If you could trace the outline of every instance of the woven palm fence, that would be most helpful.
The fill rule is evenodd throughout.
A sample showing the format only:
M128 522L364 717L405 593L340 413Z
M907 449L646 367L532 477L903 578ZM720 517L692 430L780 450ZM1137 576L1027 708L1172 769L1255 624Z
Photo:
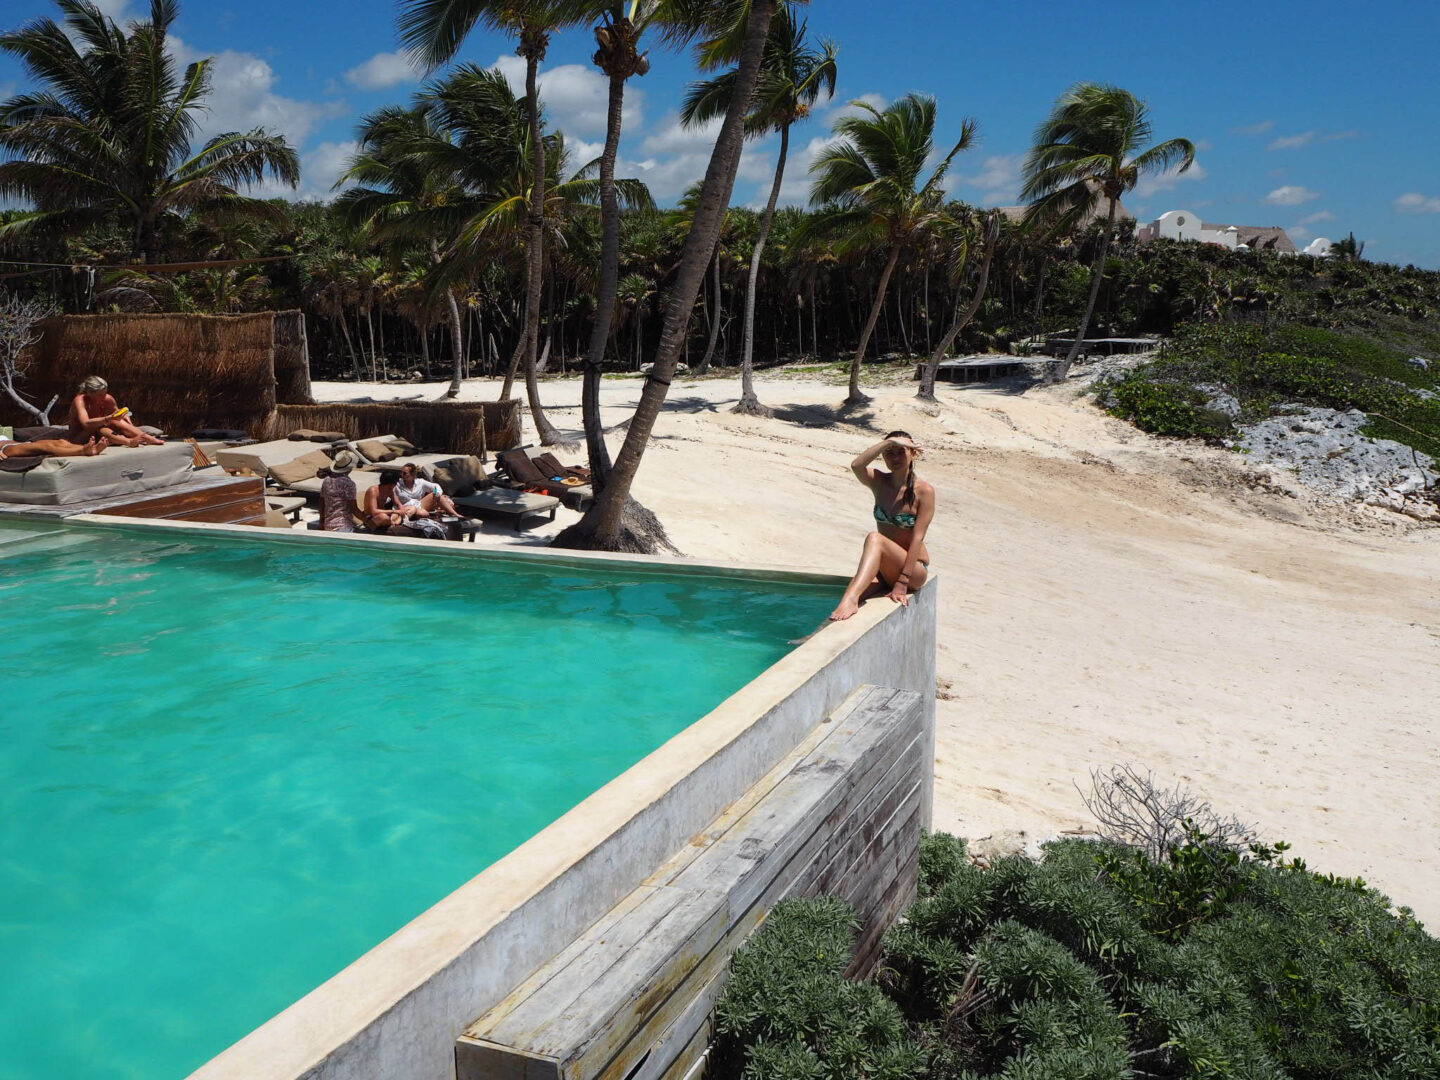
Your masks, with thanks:
M278 404L263 437L269 439L282 439L298 429L342 433L354 440L388 434L404 438L419 449L480 455L520 445L520 402L513 400L501 402L454 403L450 402L334 403L307 405Z
M43 337L30 353L23 390L28 399L43 406L54 394L60 396L51 421L64 424L69 400L78 392L78 384L90 374L105 377L118 403L131 408L137 422L180 435L205 426L262 431L276 405L273 312L237 316L211 316L187 314L125 314L55 317L43 323ZM0 422L26 424L34 422L9 402L0 401Z

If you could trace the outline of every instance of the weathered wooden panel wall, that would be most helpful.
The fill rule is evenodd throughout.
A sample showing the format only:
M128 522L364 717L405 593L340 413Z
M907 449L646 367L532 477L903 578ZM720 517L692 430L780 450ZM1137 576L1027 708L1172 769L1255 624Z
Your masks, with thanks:
M742 799L635 891L467 1030L456 1043L457 1080L656 1080L684 1075L709 1043L708 1021L733 953L777 902L788 896L840 895L856 908L863 923L852 974L868 974L879 958L882 933L915 894L924 782L930 768L925 704L918 692L863 687Z

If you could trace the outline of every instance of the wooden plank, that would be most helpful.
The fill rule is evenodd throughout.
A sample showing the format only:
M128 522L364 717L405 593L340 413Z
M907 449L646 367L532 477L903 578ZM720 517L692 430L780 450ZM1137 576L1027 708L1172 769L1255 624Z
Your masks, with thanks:
M563 950L516 987L505 999L489 1010L467 1030L467 1035L473 1033L478 1037L491 1037L513 1012L522 1007L552 980L575 964L598 943L603 945L621 923L655 891L653 887L642 885L621 899L619 903L583 932Z
M886 832L906 824L917 830L924 764L923 702L917 693L870 688L854 696L792 754L638 890L466 1031L455 1047L459 1080L500 1077L510 1080L671 1080L699 1058L709 1040L709 1017L727 974L730 957L781 897L826 879L851 883L867 914L879 917L902 895L913 895L915 877L896 862L908 856L912 864L919 836L906 839ZM867 919L866 960L873 951ZM889 876L874 881L864 875L872 870Z
M263 482L258 478L239 478L220 484L199 489L184 490L158 495L144 493L132 501L113 504L92 512L100 515L158 518L180 517L187 513L204 510L209 507L248 498L258 500L263 517Z

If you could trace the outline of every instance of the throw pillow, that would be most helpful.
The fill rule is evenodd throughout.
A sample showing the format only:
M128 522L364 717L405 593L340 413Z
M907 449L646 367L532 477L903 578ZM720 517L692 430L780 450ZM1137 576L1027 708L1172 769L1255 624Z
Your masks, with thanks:
M357 442L355 446L366 459L371 462L383 462L392 460L399 456L397 451L390 445L378 439L370 439Z
M322 450L315 450L289 462L270 466L268 471L271 478L286 486L314 478L320 469L329 466L331 459Z
M318 433L310 429L301 428L291 432L287 437L289 441L308 441Z

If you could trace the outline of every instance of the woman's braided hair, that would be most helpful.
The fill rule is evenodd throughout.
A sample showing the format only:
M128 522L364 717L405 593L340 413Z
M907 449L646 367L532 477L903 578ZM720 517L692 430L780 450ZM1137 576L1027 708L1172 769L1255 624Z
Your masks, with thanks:
M908 460L908 468L904 493L904 505L914 508L916 501L916 495L915 488L916 480L914 463L915 459L911 456ZM913 437L908 432L901 430L895 430L886 434L885 439L889 439L898 437L907 439L913 442Z

